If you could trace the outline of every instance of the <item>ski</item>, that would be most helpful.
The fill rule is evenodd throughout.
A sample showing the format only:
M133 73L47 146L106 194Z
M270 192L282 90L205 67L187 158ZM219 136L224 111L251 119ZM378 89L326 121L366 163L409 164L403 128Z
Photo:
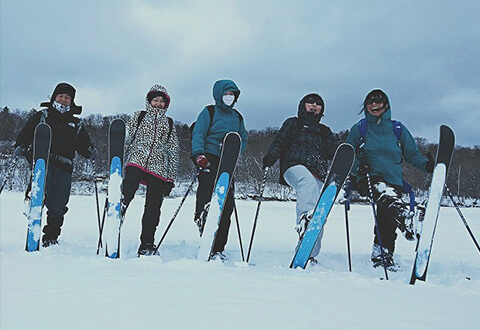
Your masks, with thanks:
M226 199L228 195L237 161L240 151L241 139L238 133L234 132L230 132L225 137L222 146L222 150L220 160L216 177L214 189L202 235L200 247L198 252L197 259L206 261L210 261L213 248L214 247L217 233L219 227Z
M121 119L116 119L110 124L109 137L109 158L110 162L109 177L105 222L103 230L104 236L105 256L111 258L115 259L120 257L120 238L121 226L123 221L121 212L122 192L121 188L123 177L123 166L125 135L125 122Z
M306 230L301 241L297 247L294 257L289 268L295 268L300 267L305 269L309 258L324 226L328 216L339 193L343 186L346 179L352 168L355 157L355 153L354 149L350 144L342 143L336 150L332 163L324 184L316 207L309 222Z
M26 214L27 218L27 226L26 251L31 252L39 250L41 231L41 224L44 201L46 180L48 168L48 160L50 151L51 139L51 130L49 125L45 123L39 123L35 129L33 144L33 165L31 183L30 198L28 210Z
M440 129L440 138L436 156L436 160L431 182L424 216L418 224L417 233L418 239L416 249L416 254L410 281L412 285L418 280L425 281L433 243L440 207L442 197L450 163L452 158L455 142L454 132L447 126L441 124Z

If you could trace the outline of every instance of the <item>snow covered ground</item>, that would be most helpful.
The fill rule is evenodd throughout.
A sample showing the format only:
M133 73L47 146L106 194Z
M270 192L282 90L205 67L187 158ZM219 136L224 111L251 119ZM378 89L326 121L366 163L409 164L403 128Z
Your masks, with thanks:
M0 329L133 329L148 328L171 329L353 329L478 329L480 322L480 255L454 208L442 208L427 279L412 286L408 284L414 253L414 244L399 235L395 257L404 271L390 274L390 281L382 280L384 270L371 268L370 257L373 221L370 206L353 205L350 215L350 229L353 271L348 272L343 205L335 205L327 223L318 264L303 270L288 269L296 242L294 202L263 202L250 261L253 265L242 264L236 227L232 225L227 247L228 263L195 261L199 242L198 231L192 220L194 196L188 198L160 249L161 257L136 257L139 242L140 222L144 199L137 195L128 211L122 233L121 260L112 260L96 255L98 231L94 196L72 196L59 245L33 253L25 252L26 219L23 215L22 193L3 192L0 199ZM257 202L252 201L237 201L244 249L247 249ZM165 199L157 241L180 202L180 198ZM473 232L480 240L480 209L462 209Z

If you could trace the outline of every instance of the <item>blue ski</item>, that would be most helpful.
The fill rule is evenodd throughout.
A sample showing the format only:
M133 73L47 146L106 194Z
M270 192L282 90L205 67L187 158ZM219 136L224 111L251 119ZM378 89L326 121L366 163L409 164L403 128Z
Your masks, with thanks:
M44 123L37 124L34 134L33 153L34 161L32 175L29 207L27 213L27 226L26 251L30 252L39 250L39 245L41 234L41 223L43 210L45 191L46 179L48 167L48 159L50 150L51 136L51 130L48 124Z
M298 245L293 259L289 268L296 268L298 267L305 268L310 257L313 249L322 231L336 198L342 187L353 165L355 154L354 148L350 144L342 143L337 149L335 154L316 207L313 213L301 242Z
M212 251L214 247L218 229L220 225L225 202L229 191L240 150L241 143L241 139L238 133L234 132L229 132L225 137L222 146L222 151L216 179L215 187L204 227L199 252L198 250L197 259L207 261L211 259Z
M124 146L125 138L125 122L121 119L116 119L110 124L109 145L109 150L110 164L108 189L105 224L103 229L105 249L105 256L111 258L115 259L120 257L120 238L121 226L123 221L121 211L122 193L123 169Z

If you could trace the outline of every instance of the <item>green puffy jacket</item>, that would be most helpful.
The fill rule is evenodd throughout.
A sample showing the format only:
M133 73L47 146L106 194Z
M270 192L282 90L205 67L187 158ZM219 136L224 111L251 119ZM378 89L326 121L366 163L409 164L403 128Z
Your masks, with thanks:
M427 158L422 155L419 151L415 141L406 127L402 123L402 133L399 140L395 136L391 119L391 110L389 109L378 118L372 115L365 110L365 116L368 122L367 129L367 133L364 144L360 149L360 132L358 124L353 125L349 132L346 142L354 146L357 156L353 167L352 174L356 177L357 181L363 178L357 171L360 161L366 161L369 165L370 169L369 173L373 176L380 176L387 182L394 185L403 185L402 168L401 164L403 160L423 171L426 172L425 166L427 162Z

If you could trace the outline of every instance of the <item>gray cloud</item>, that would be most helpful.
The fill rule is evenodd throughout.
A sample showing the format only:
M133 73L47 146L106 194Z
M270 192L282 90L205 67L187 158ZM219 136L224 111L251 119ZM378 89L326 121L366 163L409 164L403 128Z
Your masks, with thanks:
M422 136L435 143L438 138L438 125L449 124L457 133L457 142L462 145L480 145L477 124L480 119L480 70L477 61L480 45L478 16L480 4L475 1L398 2L372 1L297 1L293 2L261 1L222 2L216 1L86 1L67 3L60 1L23 1L7 0L1 1L1 106L29 109L46 100L57 82L68 81L77 88L77 103L82 104L86 115L93 113L131 113L143 107L145 93L154 82L165 85L173 97L169 115L180 121L190 123L205 105L212 102L211 89L215 81L222 78L233 79L243 91L237 107L244 115L247 128L278 127L288 117L296 114L297 105L302 96L312 91L320 93L326 101L326 116L323 121L335 131L346 130L360 118L357 113L365 95L373 88L382 88L390 96L394 118L401 120L415 136Z

